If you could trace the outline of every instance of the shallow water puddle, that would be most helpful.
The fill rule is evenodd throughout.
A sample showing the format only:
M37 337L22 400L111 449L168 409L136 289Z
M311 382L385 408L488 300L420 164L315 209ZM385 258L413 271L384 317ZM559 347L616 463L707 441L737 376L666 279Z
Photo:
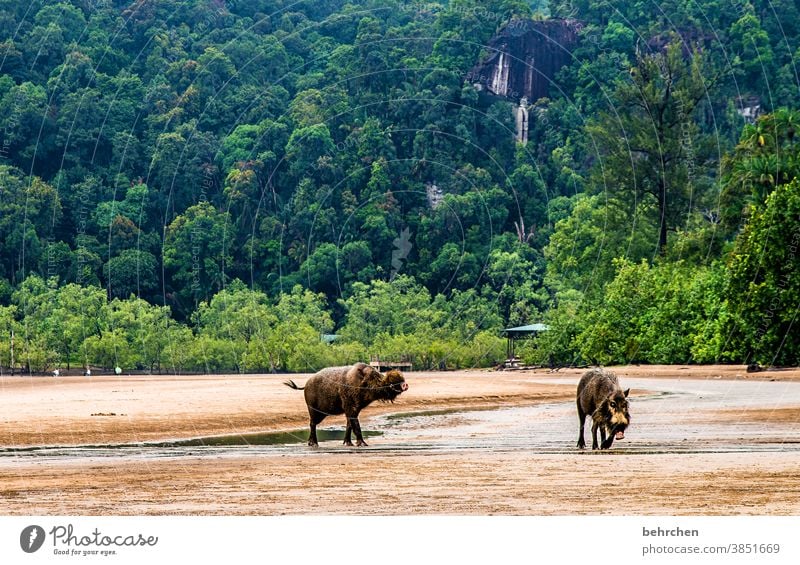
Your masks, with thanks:
M69 454L81 451L87 452L113 450L123 451L199 447L232 447L255 446L281 446L308 443L309 429L296 429L285 431L222 435L173 440L158 442L125 443L117 444L99 444L68 446L40 446L0 448L0 457L4 455L43 454L51 455L58 454ZM345 428L317 428L317 437L320 442L343 441L345 432ZM372 430L362 430L364 438L381 436L384 432Z
M307 444L309 436L309 429L297 429L288 431L247 434L237 434L205 437L145 444L154 447L201 447L206 446L210 447L229 446L266 446L300 444ZM317 428L317 437L319 442L332 441L343 441L345 433L345 428L322 429ZM363 430L362 433L365 438L380 436L384 432Z
M308 429L248 434L234 434L155 442L103 445L33 447L0 449L0 457L106 458L111 457L146 458L217 456L221 457L290 455L299 456L320 453L418 452L441 453L462 451L509 452L522 450L543 454L592 455L592 450L579 451L576 447L578 424L574 401L495 409L463 410L450 409L400 413L363 418L364 437L381 437L367 448L356 449L340 445L344 435L343 427L318 429L319 449L307 448ZM800 411L797 421L739 421L735 419L718 419L718 410L766 409L800 405L800 383L774 382L704 381L672 379L625 379L625 385L646 393L631 397L631 425L624 440L618 441L602 455L642 455L647 454L788 451L800 453ZM586 422L587 441L591 442L590 424Z

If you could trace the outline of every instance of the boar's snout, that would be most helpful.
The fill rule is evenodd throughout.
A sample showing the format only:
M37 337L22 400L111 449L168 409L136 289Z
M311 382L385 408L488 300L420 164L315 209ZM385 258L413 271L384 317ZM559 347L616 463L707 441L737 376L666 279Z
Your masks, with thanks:
M408 384L405 382L400 382L398 383L394 383L389 386L391 390L396 396L408 390Z

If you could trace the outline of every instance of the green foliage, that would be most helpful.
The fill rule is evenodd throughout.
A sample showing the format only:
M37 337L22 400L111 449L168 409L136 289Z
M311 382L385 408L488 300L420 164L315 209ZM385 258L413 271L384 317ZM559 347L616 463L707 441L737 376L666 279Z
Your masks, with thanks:
M637 264L619 261L617 277L607 286L603 304L587 313L586 328L575 338L583 359L602 364L637 362L664 363L687 362L692 359L693 336L705 317L704 298L692 291L709 276L707 270L687 267L680 262L662 264L652 268L645 262Z
M57 191L51 186L37 177L26 177L19 169L0 164L0 233L4 234L0 242L0 275L10 277L12 281L24 278L40 261L43 245L54 233L62 212L61 204Z
M763 206L755 209L743 231L737 238L735 247L729 258L728 280L723 293L727 298L725 306L729 315L721 329L728 337L720 353L724 358L744 359L765 364L788 364L796 362L800 353L800 340L795 329L797 306L800 302L800 182L795 178L790 182L779 186L767 197Z
M497 331L504 326L544 321L553 329L522 347L527 358L546 363L720 361L798 362L788 320L793 304L795 178L798 174L796 59L800 29L797 6L789 0L732 3L724 1L652 3L628 0L609 6L588 0L456 0L429 7L396 0L281 4L273 2L20 2L4 2L0 106L0 331L15 331L17 365L35 370L92 363L145 371L296 371L365 359L368 355L413 356L417 367L458 367L490 364L504 355ZM487 46L502 28L530 16L575 18L580 40L543 99L531 100L528 144L514 143L513 100L493 96L464 78L489 52ZM744 106L770 112L745 126ZM0 338L0 363L10 363L10 345ZM335 331L341 338L325 345L318 335Z
M352 296L344 301L343 305L347 313L344 325L340 333L345 340L358 342L370 346L381 334L390 336L408 333L424 333L432 331L436 313L430 308L431 298L428 291L408 276L400 275L390 282L374 281L369 285L362 283L354 284Z
M582 292L570 289L556 293L554 304L547 313L544 321L550 329L534 339L523 342L519 348L517 354L528 362L553 366L561 366L579 364L581 360L576 343L576 338L586 326L585 320L583 316L586 305L586 300Z
M119 216L123 216L135 222L141 222L141 218L146 217L146 207L148 203L148 186L142 183L139 183L128 188L125 192L125 196L123 200L119 202L115 201L106 202L102 202L98 204L94 214L95 221L100 228L107 228L111 226L113 221Z
M230 221L227 214L219 212L208 202L202 202L187 209L185 213L177 217L167 228L164 246L164 268L171 272L177 299L186 311L191 311L199 301L210 298L215 292L223 288L226 281L225 266L231 262L230 253L233 238L229 235Z
M620 79L615 87L612 110L603 112L587 129L588 134L600 149L600 158L594 170L595 191L602 191L611 199L627 204L628 223L634 226L637 213L642 213L659 226L657 245L662 253L666 251L668 231L676 229L681 223L692 195L692 177L703 162L698 125L693 117L706 94L706 79L714 73L702 52L695 51L688 62L684 56L682 44L675 39L661 52L639 56L630 71L628 80ZM630 206L631 201L643 206Z
M344 343L359 343L365 345L370 353L386 359L409 359L417 368L458 368L490 365L501 361L504 353L504 341L499 336L502 320L497 313L496 306L473 291L454 292L449 301L441 294L432 299L426 289L407 276L401 275L389 282L375 281L369 285L355 283L352 297L342 302L347 312L345 322L339 333Z
M126 338L125 332L120 328L107 331L102 334L89 337L84 344L86 351L86 357L91 360L92 364L110 368L120 367L128 370L136 365L137 355L135 348Z
M729 33L731 39L729 46L735 57L734 64L740 64L745 82L749 84L757 84L774 72L774 57L769 36L762 26L752 7L748 5L749 10L745 13L732 25Z
M157 269L157 260L150 252L132 249L125 249L117 256L110 259L104 269L104 276L108 281L112 297L124 297L143 294L148 295L156 289L157 281L156 275Z
M575 290L560 295L557 307L550 311L547 322L552 328L536 340L535 347L525 353L537 362L563 364L584 362L596 364L714 362L720 360L718 347L721 329L718 322L722 313L724 271L719 264L708 268L699 268L680 261L659 263L652 267L645 261L637 263L619 259L613 261L616 271L614 278L607 284L602 295L589 300Z
M722 223L724 228L734 231L748 214L751 205L760 206L775 187L790 182L800 174L800 145L796 140L797 131L800 126L800 111L782 108L773 113L762 116L753 124L745 125L740 139L733 152L723 160L722 195Z
M551 287L557 289L570 288L589 293L598 293L614 276L613 258L624 257L636 261L653 255L658 228L644 211L648 209L643 204L638 207L642 212L630 211L615 201L610 201L602 195L581 195L573 198L571 215L557 222L544 253L548 261L546 279Z
M16 316L17 309L15 305L9 306L0 306L0 366L7 367L11 367L11 336L15 333L19 333L19 326L16 320Z

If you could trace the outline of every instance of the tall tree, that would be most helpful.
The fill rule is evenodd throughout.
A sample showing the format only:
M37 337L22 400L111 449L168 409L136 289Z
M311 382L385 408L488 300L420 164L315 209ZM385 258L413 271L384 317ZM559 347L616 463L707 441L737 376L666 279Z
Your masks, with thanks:
M208 202L202 202L187 209L184 214L178 216L167 228L163 253L164 266L170 276L171 283L167 288L168 293L178 306L178 312L185 315L193 310L199 302L210 299L212 295L222 289L226 281L226 269L231 263L231 248L230 219L226 213L219 212Z
M645 200L652 204L659 228L658 250L665 253L669 231L677 229L688 213L693 199L693 179L702 161L702 146L699 140L699 130L695 113L706 95L710 71L701 51L686 54L681 43L673 40L664 50L639 55L635 66L630 69L630 79L618 82L612 99L613 107L603 113L587 127L587 131L599 153L594 170L594 183L596 191L607 191L608 195L633 206Z

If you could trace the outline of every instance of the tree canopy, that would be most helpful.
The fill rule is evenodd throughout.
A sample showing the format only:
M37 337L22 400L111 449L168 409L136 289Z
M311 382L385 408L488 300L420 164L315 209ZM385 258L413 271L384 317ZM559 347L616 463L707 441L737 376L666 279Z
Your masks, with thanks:
M655 10L644 0L622 0L609 7L589 0L454 0L421 4L397 0L301 1L268 0L115 2L2 0L0 43L0 367L11 365L11 332L15 337L15 368L34 370L95 364L144 370L203 371L301 370L378 355L414 356L421 367L488 365L503 360L499 330L504 326L546 321L553 331L526 346L527 359L542 362L749 362L797 364L800 341L794 325L800 286L796 268L799 88L795 60L800 32L798 6L790 0L672 1ZM547 81L548 96L529 101L527 144L515 142L517 95L492 96L487 77L475 79L473 69L496 54L498 33L517 39L528 21L573 23L577 38L562 69L547 70L548 61L533 61L532 75ZM321 334L337 334L333 346L322 343ZM567 47L541 35L553 50Z

